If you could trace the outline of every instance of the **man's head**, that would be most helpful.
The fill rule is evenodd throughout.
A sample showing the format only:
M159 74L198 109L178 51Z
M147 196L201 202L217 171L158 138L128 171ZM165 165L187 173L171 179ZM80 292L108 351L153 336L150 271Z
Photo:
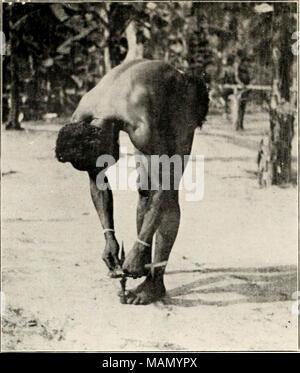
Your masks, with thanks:
M90 171L95 169L96 165L96 161L99 156L106 153L105 149L107 148L107 139L102 135L103 130L84 121L77 123L70 123L61 128L58 134L55 151L57 159L61 162L69 162L77 169L81 171Z

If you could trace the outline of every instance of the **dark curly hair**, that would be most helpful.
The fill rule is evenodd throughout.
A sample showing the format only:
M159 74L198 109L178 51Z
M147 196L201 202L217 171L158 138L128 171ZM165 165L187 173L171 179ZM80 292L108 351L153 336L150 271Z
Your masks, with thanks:
M102 129L101 129L84 121L77 123L70 123L61 128L58 134L55 151L56 157L60 162L69 162L77 169L81 171L89 171L95 169L97 159L103 152L103 147L104 143L103 136L101 136Z

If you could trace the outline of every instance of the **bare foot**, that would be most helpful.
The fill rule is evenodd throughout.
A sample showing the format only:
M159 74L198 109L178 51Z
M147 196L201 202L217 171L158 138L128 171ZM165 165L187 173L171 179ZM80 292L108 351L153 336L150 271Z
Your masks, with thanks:
M140 305L144 305L149 304L158 300L165 296L166 292L165 286L162 281L153 281L151 278L147 277L144 282L134 289L130 290L126 293L126 303L129 304Z

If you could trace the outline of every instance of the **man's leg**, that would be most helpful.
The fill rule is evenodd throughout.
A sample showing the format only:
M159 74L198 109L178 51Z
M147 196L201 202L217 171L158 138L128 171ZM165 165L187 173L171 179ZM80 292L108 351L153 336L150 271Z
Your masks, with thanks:
M170 191L170 197L167 201L166 209L161 223L156 233L154 263L164 262L168 260L178 232L180 221L180 207L178 201L178 192ZM155 268L151 276L153 282L158 286L164 285L163 282L163 278L165 270L165 266Z
M147 207L149 200L149 192L150 191L146 190L138 189L139 197L137 208L136 222L137 226L137 233L139 236L139 234L141 230L145 213L147 211ZM148 242L151 246L148 253L149 255L147 258L147 263L151 263L152 257L152 239Z
M138 177L137 181L138 187L138 193L139 197L138 202L136 214L137 235L139 235L142 228L143 223L145 214L149 208L150 198L150 192L149 188L151 184L149 178L149 170L151 166L151 158L147 157L143 154L137 149L135 149L136 163L138 171ZM153 238L152 240L152 236L148 243L151 245L151 247L149 247L146 263L151 263L152 258L152 244Z
M167 195L164 207L164 211L161 222L156 232L154 264L163 261L167 261L176 238L179 226L180 218L180 210L178 202L178 191L166 191ZM165 295L165 287L163 281L163 276L165 271L165 267L159 267L149 272L149 273L144 282L135 289L130 291L127 295L127 303L138 304L148 304L159 299Z

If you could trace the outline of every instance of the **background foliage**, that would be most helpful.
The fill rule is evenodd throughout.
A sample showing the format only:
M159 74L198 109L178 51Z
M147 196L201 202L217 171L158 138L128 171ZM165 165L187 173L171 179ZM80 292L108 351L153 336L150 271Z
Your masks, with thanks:
M149 58L164 59L182 70L193 69L204 76L211 87L220 83L237 83L230 68L239 57L239 78L246 83L261 84L272 84L272 46L278 36L278 23L284 19L291 35L295 28L296 20L294 15L296 4L290 3L283 3L274 4L274 12L259 13L255 12L255 3L204 3L182 2L154 3L148 2L132 3L123 3L34 3L3 5L3 28L7 37L8 47L7 53L4 57L4 121L8 113L8 100L11 80L11 53L12 47L18 58L19 89L21 94L21 106L26 119L39 119L44 113L54 112L60 115L69 115L74 109L82 95L97 83L107 69L120 63L125 58L128 47L125 30L131 20L135 20L137 27L137 40L144 45L144 57Z

